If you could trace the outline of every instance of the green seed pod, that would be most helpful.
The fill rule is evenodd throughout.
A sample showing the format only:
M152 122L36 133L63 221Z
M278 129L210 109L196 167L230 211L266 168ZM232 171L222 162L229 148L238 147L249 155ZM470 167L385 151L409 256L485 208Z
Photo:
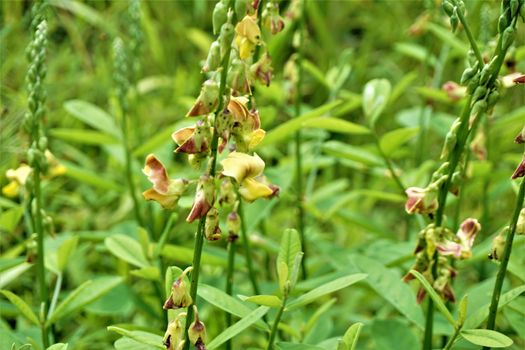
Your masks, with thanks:
M220 31L219 39L221 58L224 57L225 53L230 49L233 39L234 35L234 26L230 23L224 23L221 28Z
M472 96L472 101L477 101L483 98L487 94L487 90L488 91L486 86L478 86L475 90Z
M223 24L226 22L228 9L226 4L221 1L215 5L212 16L213 32L216 35Z
M205 231L205 238L209 241L213 241L220 240L222 236L221 235L221 231L219 225L219 214L218 210L213 206L208 212L206 216Z
M241 225L241 221L240 216L236 213L238 212L230 212L227 218L227 228L230 235L237 235L240 231Z
M454 7L450 1L444 1L442 6L444 11L449 17L453 15Z
M517 223L516 228L516 234L521 235L525 235L525 208L523 208L520 212Z
M38 142L38 147L40 150L45 151L48 147L48 141L47 137L43 136L42 138L41 136Z
M510 6L511 15L513 18L517 15L520 4L519 5L519 0L510 0Z
M500 95L498 91L496 90L494 90L490 92L490 93L487 100L487 108L491 108L495 106L495 105L498 101L500 97Z
M207 340L206 328L203 322L200 321L198 311L196 306L195 305L193 306L194 310L195 320L190 325L188 331L188 335L190 342L194 345L196 345L200 340L200 343L205 344Z
M190 266L173 282L171 292L168 298L165 302L163 308L167 310L172 309L184 308L190 306L193 302L192 298L190 294L189 287L186 275L192 270L192 267Z
M500 34L504 32L504 31L507 27L508 26L508 22L506 17L505 14L503 14L499 17L498 24L498 31Z
M502 48L503 50L507 50L510 46L514 40L515 38L516 33L514 28L513 27L509 27L507 28L506 28L503 34L502 44Z
M493 239L492 244L491 251L488 256L490 260L495 260L499 261L503 255L505 248L506 238L505 240L505 235L508 230L507 226L502 232Z
M27 160L30 166L33 167L34 167L36 160L36 156L35 151L33 148L29 148L27 152Z
M475 76L477 72L477 68L466 68L461 77L460 83L461 85L465 85L468 82Z
M220 45L218 41L214 41L211 45L209 51L205 64L202 69L202 72L207 72L216 70L220 65L221 61L220 49Z
M248 2L248 0L236 0L235 3L235 11L238 18L243 18L246 14Z
M452 32L455 32L459 23L459 19L457 15L457 7L455 7L454 10L453 14L450 18L450 23L452 30Z
M482 69L480 75L480 79L479 83L480 85L484 85L488 80L490 76L491 70L490 71L490 66L489 64L485 64Z
M454 147L456 145L457 139L457 133L461 124L461 122L459 118L455 120L446 136L446 137L440 158L442 159L448 156L450 152Z

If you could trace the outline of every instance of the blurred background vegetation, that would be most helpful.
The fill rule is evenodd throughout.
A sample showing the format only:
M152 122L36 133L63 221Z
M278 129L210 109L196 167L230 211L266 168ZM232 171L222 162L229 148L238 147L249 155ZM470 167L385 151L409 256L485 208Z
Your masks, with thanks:
M130 273L133 266L109 253L104 239L117 233L127 235L148 246L132 217L132 201L125 187L123 150L115 135L119 134L112 66L112 41L117 35L128 41L127 1L49 1L48 15L49 28L46 125L51 151L68 172L44 182L45 210L53 218L55 233L45 240L51 256L65 240L77 236L80 242L65 267L61 299L86 280L121 276L126 278L103 296L54 326L58 340L69 343L72 349L109 349L118 336L105 330L108 325L121 323L163 334L165 318L150 281ZM328 115L365 125L360 97L364 84L372 78L387 78L395 89L377 129L380 136L402 128L383 143L406 186L424 186L437 166L444 138L462 103L450 98L441 86L448 80L457 81L465 67L468 45L464 32L452 35L438 1L308 1L302 110L306 112L335 100L341 103L327 111ZM305 328L305 320L317 310L311 307L283 320L292 330L284 330L285 337L315 344L340 336L351 322L365 322L359 349L415 349L422 330L406 319L422 317L418 306L402 306L415 301L411 288L396 290L399 280L412 263L414 240L421 223L407 217L403 209L404 197L390 177L370 135L350 135L306 127L303 152L306 189L308 260L312 281L303 282L302 290L323 283L314 277L351 271L370 273L369 280L337 294L337 306L322 314L313 327ZM140 170L146 155L153 152L167 165L170 176L189 178L199 173L188 168L185 157L174 153L171 132L190 123L184 118L205 78L200 71L212 40L211 17L214 1L142 1L143 54L136 58L142 67L132 94L131 127L137 193L150 187ZM455 289L458 296L470 292L471 313L489 302L488 297L494 281L495 265L487 260L491 237L509 222L515 190L509 179L523 152L513 141L525 121L525 94L521 86L504 89L500 103L479 129L485 138L486 158L479 158L472 152L460 200L450 200L447 216L451 228L467 217L478 217L484 226L474 248L474 259L459 263ZM30 1L7 0L0 7L1 69L0 186L7 186L6 171L25 161L28 138L21 125L28 100L24 85L27 66L25 49L30 39ZM276 285L273 261L283 227L295 227L292 129L282 131L256 150L267 162L267 176L281 187L280 198L247 206L249 228L255 249L253 259L261 277L263 291L272 292ZM9 272L0 283L34 306L34 273L31 263L36 250L30 233L24 230L24 209L19 198L0 197L1 271ZM292 46L295 23L287 21L285 30L275 36L265 33L275 69L271 87L257 86L255 93L263 128L270 134L293 116L293 107L286 95L287 83L283 76L284 66L294 51ZM193 200L190 192L182 201L168 244L162 253L166 265L190 265L195 227L183 221ZM492 51L500 5L495 1L468 1L468 18L485 54ZM6 300L1 299L0 348L9 349L12 340L22 345L28 336L39 340L38 329L26 323ZM226 256L224 240L205 245L203 282L223 289ZM501 327L516 341L515 350L524 345L523 296L505 310ZM148 230L157 239L170 215L155 204L141 202ZM517 43L506 61L503 75L525 70L525 32L520 22ZM506 288L523 283L524 239L518 239L511 263L511 277ZM208 304L201 312L212 336L224 328L222 313ZM256 330L239 335L235 344L264 344L265 336ZM250 294L242 258L240 257L235 293ZM444 320L438 320L436 332L450 333ZM94 114L112 122L101 126ZM291 4L286 1L281 4L283 15ZM49 285L55 285L55 275L49 274Z

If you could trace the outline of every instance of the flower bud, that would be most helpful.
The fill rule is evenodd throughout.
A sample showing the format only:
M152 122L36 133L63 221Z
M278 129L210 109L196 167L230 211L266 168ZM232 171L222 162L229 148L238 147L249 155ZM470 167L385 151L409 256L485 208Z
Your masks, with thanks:
M449 1L444 1L442 5L444 11L449 17L452 16L454 9L454 5Z
M433 190L415 187L410 187L405 191L408 198L405 204L405 209L407 213L412 214L416 213L421 214L426 214L433 213L437 209L438 205L436 192Z
M520 212L516 226L516 234L521 235L525 235L525 208L523 208Z
M229 84L232 89L236 91L240 94L245 94L250 92L250 88L249 83L247 77L247 68L245 64L242 60L237 59L233 59L229 70L227 79Z
M230 235L236 235L240 232L241 226L241 221L240 217L237 213L237 212L234 211L230 213L229 214L227 218L227 228Z
M207 240L212 241L220 240L222 236L221 235L221 231L219 225L219 214L218 210L213 206L208 212L206 216L205 231L205 236Z
M514 179L520 178L525 176L525 155L521 162L516 169L513 174L511 178Z
M505 249L506 241L504 235L508 230L508 226L507 228L493 239L492 244L491 251L488 256L490 260L495 260L499 261L502 257Z
M227 1L220 1L215 5L212 16L213 32L215 35L219 32L219 28L226 22L227 18L227 14L228 10L227 5Z
M478 86L474 92L472 96L472 101L477 101L481 99L486 95L488 90L487 87L483 86Z
M516 33L515 29L512 27L507 27L503 33L502 42L502 50L507 50L515 39Z
M516 143L521 144L525 143L525 124L524 126L520 133L516 136L515 141Z
M211 113L218 103L219 97L219 86L216 81L210 79L204 82L200 93L195 103L186 116L199 116L205 114Z
M197 308L194 304L193 309L194 307L194 313L195 317L193 322L190 325L188 331L188 336L191 343L195 345L200 341L203 345L206 343L207 339L206 329L204 323L200 321Z
M193 302L190 292L188 282L186 277L187 273L191 271L192 267L191 266L185 269L182 274L173 283L171 292L164 304L163 309L173 309L184 308L190 306Z
M250 68L252 75L265 85L268 86L270 85L270 81L273 73L272 62L270 55L266 53L256 62Z
M232 205L234 204L237 197L234 188L234 186L230 179L225 179L221 182L219 198L219 203L221 206L224 205Z
M270 29L271 33L275 35L283 30L285 25L283 18L279 15L279 7L276 2L270 1L266 6L266 7L262 14L263 18L263 24L266 28Z
M468 82L475 76L477 72L477 68L466 68L461 77L460 82L461 85L465 85Z
M506 14L502 14L499 18L498 23L498 31L500 34L504 32L508 25L508 21L506 16L504 15Z
M451 150L455 147L457 140L457 133L461 125L461 121L458 117L453 123L448 133L447 133L443 148L440 157L441 160L449 156Z
M248 0L236 0L235 3L235 12L236 14L239 18L245 16L247 12L247 10Z
M453 13L451 17L450 15L450 23L452 31L453 32L455 32L459 23L459 19L457 15L457 7L455 7Z
M202 72L208 72L216 70L220 65L221 56L220 53L220 45L218 41L214 41L211 45L208 54L205 64L202 69Z
M184 339L184 329L179 319L186 316L186 313L179 314L175 320L169 323L163 339L163 343L167 350L177 350L182 349L185 342Z
M204 175L200 177L197 187L196 195L194 201L192 208L186 220L187 222L191 222L202 217L206 215L211 208L214 202L215 198L215 187L214 178L208 175Z
M232 24L228 22L227 22L222 25L219 36L219 40L221 57L222 59L230 48L233 40L234 34L234 28Z

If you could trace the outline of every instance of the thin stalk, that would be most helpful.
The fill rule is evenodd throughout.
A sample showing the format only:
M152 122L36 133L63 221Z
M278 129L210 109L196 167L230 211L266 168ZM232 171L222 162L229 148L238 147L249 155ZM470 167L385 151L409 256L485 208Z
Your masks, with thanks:
M49 309L49 314L52 314L56 306L61 288L63 279L62 273L61 273L57 275L57 279L51 302Z
M385 154L380 145L379 139L376 133L374 131L373 136L376 146L390 173L400 191L400 192L404 197L405 193L405 187L402 182L398 175L397 175L395 171L392 163L389 157Z
M245 253L246 261L250 280L254 294L256 295L260 294L260 292L252 262L252 255L251 248L248 236L243 207L242 199L239 200L238 212L241 222L241 231L243 246Z
M455 327L455 330L452 336L452 337L449 338L448 341L443 349L444 350L450 350L452 347L455 341L459 335L462 327Z
M190 346L190 342L188 332L189 327L194 317L194 313L193 306L196 302L201 258L204 240L204 231L206 220L206 216L203 216L199 221L195 242L191 278L190 292L193 302L192 304L188 306L184 333L185 335L185 341L184 350L188 350ZM230 46L226 52L221 63L222 68L220 72L221 76L219 88L219 101L218 106L215 112L214 124L212 136L211 147L209 175L214 178L216 172L218 141L219 137L216 125L217 117L224 107L224 96L226 92L226 81L231 52L231 42ZM234 10L235 6L235 0L231 0L229 8L233 11L232 22L236 23L237 18Z
M34 226L37 237L37 272L39 287L40 300L42 307L42 312L41 329L43 344L46 349L49 345L49 336L48 331L45 325L45 321L47 318L49 304L48 297L48 290L46 282L45 269L45 255L44 234L42 212L42 195L41 190L40 169L36 166L33 170L34 193L35 209L35 215Z
M139 226L144 227L143 220L140 211L140 205L136 194L135 187L132 170L132 160L131 151L129 143L128 130L128 114L124 107L120 105L121 111L122 123L123 145L125 152L125 170L128 187L133 203L134 215L137 222ZM152 232L150 232L151 237Z
M226 286L225 290L228 295L232 295L233 290L234 276L235 258L236 242L237 236L234 234L230 234L228 238L227 253L228 251L228 260L226 280ZM230 327L232 324L232 316L230 312L226 312L226 327ZM225 345L227 350L232 349L232 342L230 338Z
M272 327L267 347L266 349L268 350L272 350L275 340L275 338L277 334L278 328L280 321L285 309L288 296L286 292L283 298L282 304L277 314Z
M503 253L492 296L487 323L486 329L494 330L496 325L496 320L500 296L508 265L510 257L518 219L520 212L524 205L525 191L525 179L523 179L520 186L513 215L507 236ZM490 347L484 347L483 350L490 349Z
M297 223L301 241L302 248L304 255L301 264L302 275L303 279L307 278L306 260L307 256L307 243L305 237L305 221L304 198L304 191L302 177L302 156L301 149L302 139L301 130L299 129L295 134L295 162L296 186L297 196L296 200L297 214ZM306 0L301 1L301 9L298 21L298 28L297 28L299 40L298 39L297 58L297 66L298 76L296 84L296 95L294 108L295 118L299 117L301 114L301 90L303 70L302 68L305 22L305 7Z
M478 61L478 65L480 68L483 66L484 62L480 51L478 47L475 39L466 20L464 16L463 11L457 11L457 14L459 19L462 24L468 39L471 47Z

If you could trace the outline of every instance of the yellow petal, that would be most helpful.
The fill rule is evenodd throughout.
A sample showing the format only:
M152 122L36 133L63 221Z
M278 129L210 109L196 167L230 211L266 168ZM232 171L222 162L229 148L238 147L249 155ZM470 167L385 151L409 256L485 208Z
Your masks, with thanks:
M248 143L248 148L251 150L257 146L264 138L266 133L265 130L261 129L257 129L250 134L250 139Z
M10 197L11 198L16 197L19 193L20 186L16 181L12 180L11 182L2 188L2 192L6 197Z
M242 183L246 178L251 178L255 177L259 175L263 172L265 164L263 160L256 154L253 156L244 153L236 152L231 152L227 158L220 162L223 167L223 175L235 178L238 183Z
M185 127L187 128L183 128L176 131L172 134L172 138L179 146L183 144L194 134L195 128L193 127Z
M61 164L57 164L49 169L49 176L52 177L63 175L67 172L67 168L63 165Z
M23 185L26 183L27 179L31 173L32 172L32 168L25 164L21 164L17 169L11 169L7 170L6 175L7 179L16 181L18 184Z
M260 40L261 34L260 30L254 17L247 15L236 25L235 31L236 30L237 35L247 38L250 42L254 44L258 44Z
M152 188L143 192L143 195L146 200L153 200L159 203L163 208L168 209L173 209L176 207L177 203L180 198L180 196L174 195L168 195L162 194L156 191L154 191L156 190Z
M254 51L255 47L255 44L254 44L246 38L241 38L239 46L239 57L243 60L249 59Z
M259 182L252 178L246 178L242 183L238 191L245 200L250 202L255 200L259 198L263 198L271 196L273 194L273 190L267 185L263 183Z
M248 100L247 98L243 96L238 96L240 97L231 97L229 102L228 105L228 109L232 114L235 120L243 122L248 116L249 112L247 107L246 106Z
M169 184L169 180L166 169L162 163L153 154L149 154L146 159L145 166L143 169L143 173L148 177L149 181L153 183L153 187L158 193L166 194L168 190Z

